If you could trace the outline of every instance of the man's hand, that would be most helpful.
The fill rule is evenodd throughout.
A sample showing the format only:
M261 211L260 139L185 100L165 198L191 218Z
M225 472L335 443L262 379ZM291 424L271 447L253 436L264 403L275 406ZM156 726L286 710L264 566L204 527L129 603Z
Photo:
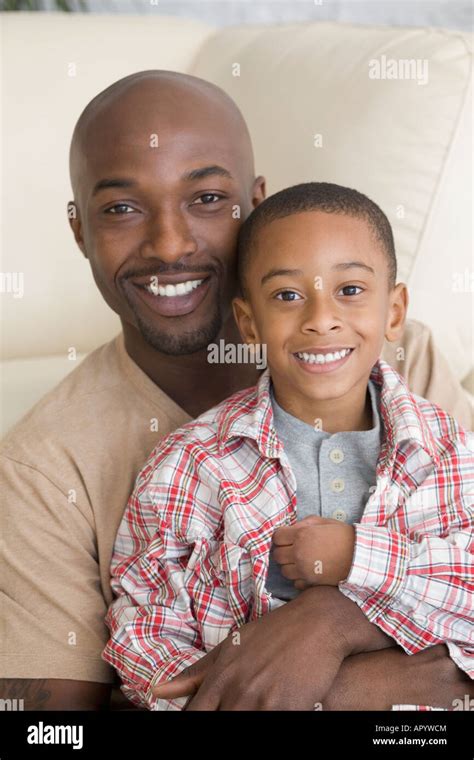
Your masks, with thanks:
M278 528L273 535L272 557L280 564L283 576L294 582L294 587L300 590L317 585L327 585L336 586L348 576L352 563L355 539L355 530L352 525L335 520L313 516L309 516L291 526Z
M338 590L323 586L304 591L295 599L259 619L240 628L240 644L234 644L235 633L226 639L208 654L170 681L154 687L153 694L158 698L169 699L195 694L186 709L191 710L313 710L316 703L323 703L344 658L353 652L393 646L393 641L368 621L357 605L342 595Z

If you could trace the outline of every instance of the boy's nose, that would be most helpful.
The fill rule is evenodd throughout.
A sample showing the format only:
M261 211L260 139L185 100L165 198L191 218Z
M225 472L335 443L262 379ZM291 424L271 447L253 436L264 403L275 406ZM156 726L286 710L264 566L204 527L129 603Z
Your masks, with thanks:
M302 316L301 328L302 332L315 332L323 334L335 329L342 328L342 320L337 305L334 300L320 291L308 300Z

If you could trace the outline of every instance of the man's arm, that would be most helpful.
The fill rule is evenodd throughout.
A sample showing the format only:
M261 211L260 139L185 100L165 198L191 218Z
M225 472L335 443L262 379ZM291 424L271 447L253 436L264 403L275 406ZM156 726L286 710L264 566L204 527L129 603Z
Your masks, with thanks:
M394 705L425 705L452 710L456 699L464 700L465 694L474 699L474 681L467 678L466 674L454 664L445 645L440 644L414 655L407 655L398 646L381 651L353 655L345 660L338 673L332 687L323 704L323 709L331 711L348 710L370 711L391 710Z
M107 684L59 679L0 679L0 700L4 700L8 705L8 700L22 700L24 711L89 710L99 710L108 709L109 703L111 686Z
M212 710L314 710L314 703L323 701L345 657L357 652L377 650L393 646L394 642L368 620L355 604L346 598L335 588L322 586L305 590L295 599L257 620L240 627L238 642L232 634L200 660L167 683L161 683L151 690L157 698L170 698L195 694L187 709Z
M88 519L87 507L77 487L77 503L69 503L68 496L42 472L5 456L0 456L1 525L0 562L2 569L0 601L1 615L0 670L1 698L23 698L27 709L65 709L63 705L69 704L73 710L90 703L92 709L102 704L113 680L113 671L101 660L101 653L107 639L107 632L104 621L106 606L101 587L96 538L92 516ZM67 471L61 462L57 469ZM72 487L77 485L71 476Z
M297 598L259 619L240 628L240 644L235 646L230 636L198 662L167 683L159 685L154 691L163 699L196 694L190 703L190 709L274 710L315 710L315 684L327 653L327 648L346 636L350 636L350 647L357 653L344 660L327 694L321 702L323 710L361 709L388 710L395 704L426 704L443 707L472 690L472 682L454 665L444 645L434 647L411 657L395 646L395 642L370 623L358 607L345 598L336 588L320 587L303 591ZM322 640L315 621L322 615L328 619L327 636Z

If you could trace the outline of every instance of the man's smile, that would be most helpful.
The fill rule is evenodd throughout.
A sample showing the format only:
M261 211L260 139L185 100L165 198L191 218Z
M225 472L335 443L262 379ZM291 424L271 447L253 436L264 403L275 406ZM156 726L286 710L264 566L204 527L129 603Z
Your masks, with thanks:
M130 281L134 291L143 302L156 313L162 316L180 316L188 314L194 311L206 297L210 289L210 285L214 277L207 272L200 275L179 273L179 275L173 275L139 278Z

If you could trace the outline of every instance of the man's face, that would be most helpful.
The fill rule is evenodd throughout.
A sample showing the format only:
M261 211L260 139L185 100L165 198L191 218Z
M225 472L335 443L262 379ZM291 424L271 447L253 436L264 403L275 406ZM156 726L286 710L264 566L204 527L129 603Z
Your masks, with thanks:
M214 340L230 312L230 303L235 290L235 261L236 239L240 224L258 201L254 196L260 192L242 159L238 135L222 125L223 116L216 112L215 119L203 109L188 107L176 97L162 96L159 109L143 103L139 112L133 103L116 105L108 117L97 120L88 140L78 199L79 219L73 222L77 241L90 262L95 280L105 300L124 322L138 329L149 345L164 353L185 354L200 350Z
M403 322L405 290L401 283L390 291L388 284L388 265L380 244L365 221L352 217L315 211L302 213L273 221L259 230L247 273L248 301L236 300L236 316L241 330L248 339L267 344L268 363L274 382L282 394L294 399L320 401L341 398L357 386L365 386L373 366L379 357L386 333L393 339L390 326L398 312ZM334 353L350 349L348 353L338 358Z

